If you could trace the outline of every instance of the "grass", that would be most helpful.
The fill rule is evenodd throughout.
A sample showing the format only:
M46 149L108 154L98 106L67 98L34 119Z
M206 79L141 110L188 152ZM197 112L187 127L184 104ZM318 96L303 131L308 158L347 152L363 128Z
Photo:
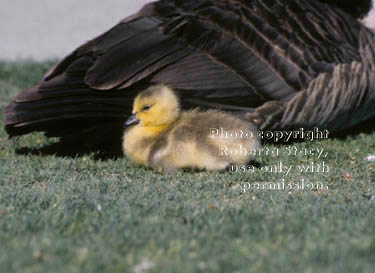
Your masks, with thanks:
M253 173L178 172L170 175L158 174L151 170L135 166L125 159L94 160L94 155L67 158L52 156L20 155L16 151L23 147L40 147L49 142L41 133L34 133L20 138L16 141L8 140L3 126L0 127L0 272L136 272L206 272L338 272L342 273L363 272L372 272L375 265L375 162L368 162L365 158L370 154L375 154L375 133L360 134L342 139L332 139L293 144L298 148L324 148L328 153L326 158L317 159L311 156L258 156L257 161L263 166L274 165L281 161L287 165L294 165L325 162L330 168L329 173L311 173L301 174L295 169L287 176L281 173L262 172L259 168ZM1 114L7 104L21 89L37 82L52 63L36 63L25 61L14 63L0 62L0 108ZM242 190L249 183L268 181L280 181L284 178L288 182L299 182L302 178L307 182L322 183L325 188L317 190ZM280 152L286 147L278 146Z

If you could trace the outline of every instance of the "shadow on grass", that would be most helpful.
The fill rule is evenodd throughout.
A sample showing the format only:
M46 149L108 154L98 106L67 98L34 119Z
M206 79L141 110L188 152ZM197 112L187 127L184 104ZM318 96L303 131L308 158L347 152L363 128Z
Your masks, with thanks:
M67 157L74 158L85 155L93 155L94 159L98 160L115 159L123 156L122 147L122 134L123 136L122 122L118 123L99 124L96 126L91 127L85 130L79 130L80 123L77 124L71 123L67 127L68 131L78 132L75 134L70 134L70 135L58 138L57 142L51 143L47 139L56 138L58 134L53 135L45 133L41 138L47 141L43 147L20 147L15 150L16 154L46 156L54 155L60 157Z
M338 133L333 134L332 138L338 138L336 139L344 140L348 138L348 137L352 137L357 135L361 133L369 134L375 132L375 118L373 118L356 126Z
M56 143L49 144L39 148L22 147L15 150L16 154L23 155L28 155L49 156L54 155L60 157L65 157L74 158L86 155L93 155L93 159L97 160L101 160L116 159L122 157L123 155L120 145L108 147L108 146L87 147L83 145L77 145L77 143L71 143L71 141L60 141Z

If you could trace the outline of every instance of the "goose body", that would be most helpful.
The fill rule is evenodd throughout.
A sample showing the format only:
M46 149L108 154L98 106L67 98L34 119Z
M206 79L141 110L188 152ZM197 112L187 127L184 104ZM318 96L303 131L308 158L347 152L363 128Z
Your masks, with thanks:
M153 85L166 84L179 92L181 99L181 107L187 109L198 107L219 109L223 111L232 111L254 123L262 130L290 130L302 127L308 129L318 127L337 134L375 118L375 34L358 20L370 10L371 0L346 3L334 0L290 0L286 1L262 0L161 0L147 5L136 14L125 19L105 33L79 47L48 72L38 84L20 93L6 109L4 123L9 136L25 134L34 131L43 131L48 136L57 136L77 143L90 141L95 149L109 143L114 143L118 151L121 146L122 124L131 114L133 100L140 90L144 90Z
M255 126L232 115L221 111L213 110L202 111L198 109L180 112L178 99L173 90L163 85L159 85L150 88L138 95L135 100L133 110L134 114L129 118L127 125L138 123L125 131L123 139L123 148L125 155L135 162L139 164L154 168L159 171L171 172L181 168L194 168L210 170L223 170L231 164L243 165L249 162L252 155L251 151L261 146L257 137L257 130Z

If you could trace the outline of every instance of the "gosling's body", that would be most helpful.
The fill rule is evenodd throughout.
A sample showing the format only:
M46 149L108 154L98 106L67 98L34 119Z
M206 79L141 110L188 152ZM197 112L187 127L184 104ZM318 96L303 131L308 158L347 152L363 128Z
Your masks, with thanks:
M141 93L136 99L133 108L136 116L141 122L125 131L123 145L124 153L133 161L139 164L154 168L159 171L170 172L182 168L194 168L212 170L223 170L231 164L246 164L252 155L238 151L240 146L247 149L260 147L259 141L256 136L256 127L252 124L227 113L215 110L202 111L197 109L180 113L178 99L173 91L168 87L160 85ZM221 129L226 132L237 131L248 132L248 136L254 137L223 136L212 134L217 130ZM143 107L150 104L154 105L145 113L139 112ZM223 150L232 151L232 153L224 153ZM153 108L157 111L152 112Z

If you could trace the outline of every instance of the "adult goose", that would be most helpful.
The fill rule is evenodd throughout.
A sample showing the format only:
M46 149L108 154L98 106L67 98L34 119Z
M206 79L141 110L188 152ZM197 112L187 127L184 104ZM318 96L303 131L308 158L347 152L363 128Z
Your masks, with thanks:
M10 136L22 135L34 131L44 131L48 137L61 137L62 141L74 141L75 145L84 145L100 149L110 143L120 151L124 121L130 116L134 97L141 91L153 85L164 84L178 91L183 108L200 107L234 111L239 115L256 123L261 130L289 130L302 127L307 129L317 127L328 129L332 132L341 132L375 118L375 34L360 21L371 9L371 0L353 1L323 0L160 0L146 5L136 14L125 19L105 33L79 47L49 71L37 85L20 93L6 108L4 121L6 130Z

